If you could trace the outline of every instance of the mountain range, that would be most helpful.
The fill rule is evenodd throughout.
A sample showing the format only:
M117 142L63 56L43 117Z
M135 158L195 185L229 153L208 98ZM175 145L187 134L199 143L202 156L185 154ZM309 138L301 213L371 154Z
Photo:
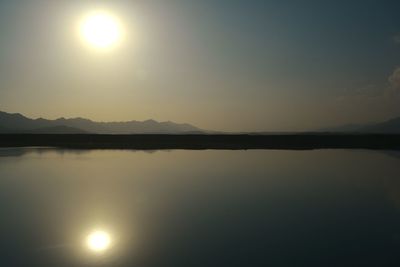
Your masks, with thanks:
M88 119L80 118L75 118L69 119L61 118L54 120L50 120L41 118L37 119L30 119L18 113L13 114L0 111L0 133L25 133L48 134L133 134L180 134L201 133L205 131L186 123L180 124L172 122L158 122L154 120L119 122L96 122Z
M24 116L18 113L13 114L0 111L0 133L20 133L43 134L186 134L221 133L217 132L206 131L186 123L181 124L168 121L166 122L158 122L154 120L118 122L96 122L88 119L80 118L73 118L69 119L61 118L54 120L50 120L41 118L37 119L32 119ZM313 132L330 133L367 133L390 134L400 134L400 117L378 123L361 125L353 124L330 128L320 129ZM242 134L250 134L247 131Z
M343 133L366 133L389 134L400 134L400 117L394 118L383 122L367 124L364 125L360 124L351 124L335 127L318 130L318 132L322 132Z

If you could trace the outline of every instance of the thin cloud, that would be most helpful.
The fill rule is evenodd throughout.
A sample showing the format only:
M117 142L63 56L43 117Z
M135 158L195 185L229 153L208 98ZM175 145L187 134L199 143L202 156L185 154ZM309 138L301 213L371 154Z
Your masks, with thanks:
M393 39L395 43L400 44L400 33L397 33L394 37L393 35Z
M397 91L395 92L400 92L400 67L397 67L389 78L389 82L391 86L392 90Z

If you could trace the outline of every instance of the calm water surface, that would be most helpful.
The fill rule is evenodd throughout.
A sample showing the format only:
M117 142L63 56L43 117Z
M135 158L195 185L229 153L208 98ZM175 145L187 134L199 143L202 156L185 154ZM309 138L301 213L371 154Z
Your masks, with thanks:
M159 151L152 152L105 150L80 151L44 149L0 149L0 266L136 266L140 267L181 266L400 266L400 154L393 152L382 152L339 150L299 151ZM86 245L87 234L100 229L108 233L111 240L110 246L101 253L92 252Z

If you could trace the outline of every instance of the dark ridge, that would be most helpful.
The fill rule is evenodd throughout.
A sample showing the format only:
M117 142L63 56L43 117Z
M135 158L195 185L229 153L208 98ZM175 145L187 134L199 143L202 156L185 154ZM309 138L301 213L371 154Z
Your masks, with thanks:
M4 134L0 136L0 147L51 147L85 149L139 149L146 150L169 149L224 149L229 150L252 149L286 149L297 150L320 149L364 149L387 150L400 150L400 134L389 135L385 134L342 134L338 135L332 134L297 134L275 135L158 135L104 135L82 134L57 135L47 134Z
M32 134L89 134L89 133L80 129L72 127L64 126L53 126L51 127L46 127L30 130L25 132L25 133Z

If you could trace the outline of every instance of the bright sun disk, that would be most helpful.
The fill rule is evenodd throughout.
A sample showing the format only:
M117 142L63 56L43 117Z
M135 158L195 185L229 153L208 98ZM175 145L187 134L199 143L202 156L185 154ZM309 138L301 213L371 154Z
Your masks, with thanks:
M99 48L108 48L114 45L118 42L121 37L121 27L117 18L106 12L101 11L97 11L92 13L84 19L80 27L81 35L88 43L94 47Z

